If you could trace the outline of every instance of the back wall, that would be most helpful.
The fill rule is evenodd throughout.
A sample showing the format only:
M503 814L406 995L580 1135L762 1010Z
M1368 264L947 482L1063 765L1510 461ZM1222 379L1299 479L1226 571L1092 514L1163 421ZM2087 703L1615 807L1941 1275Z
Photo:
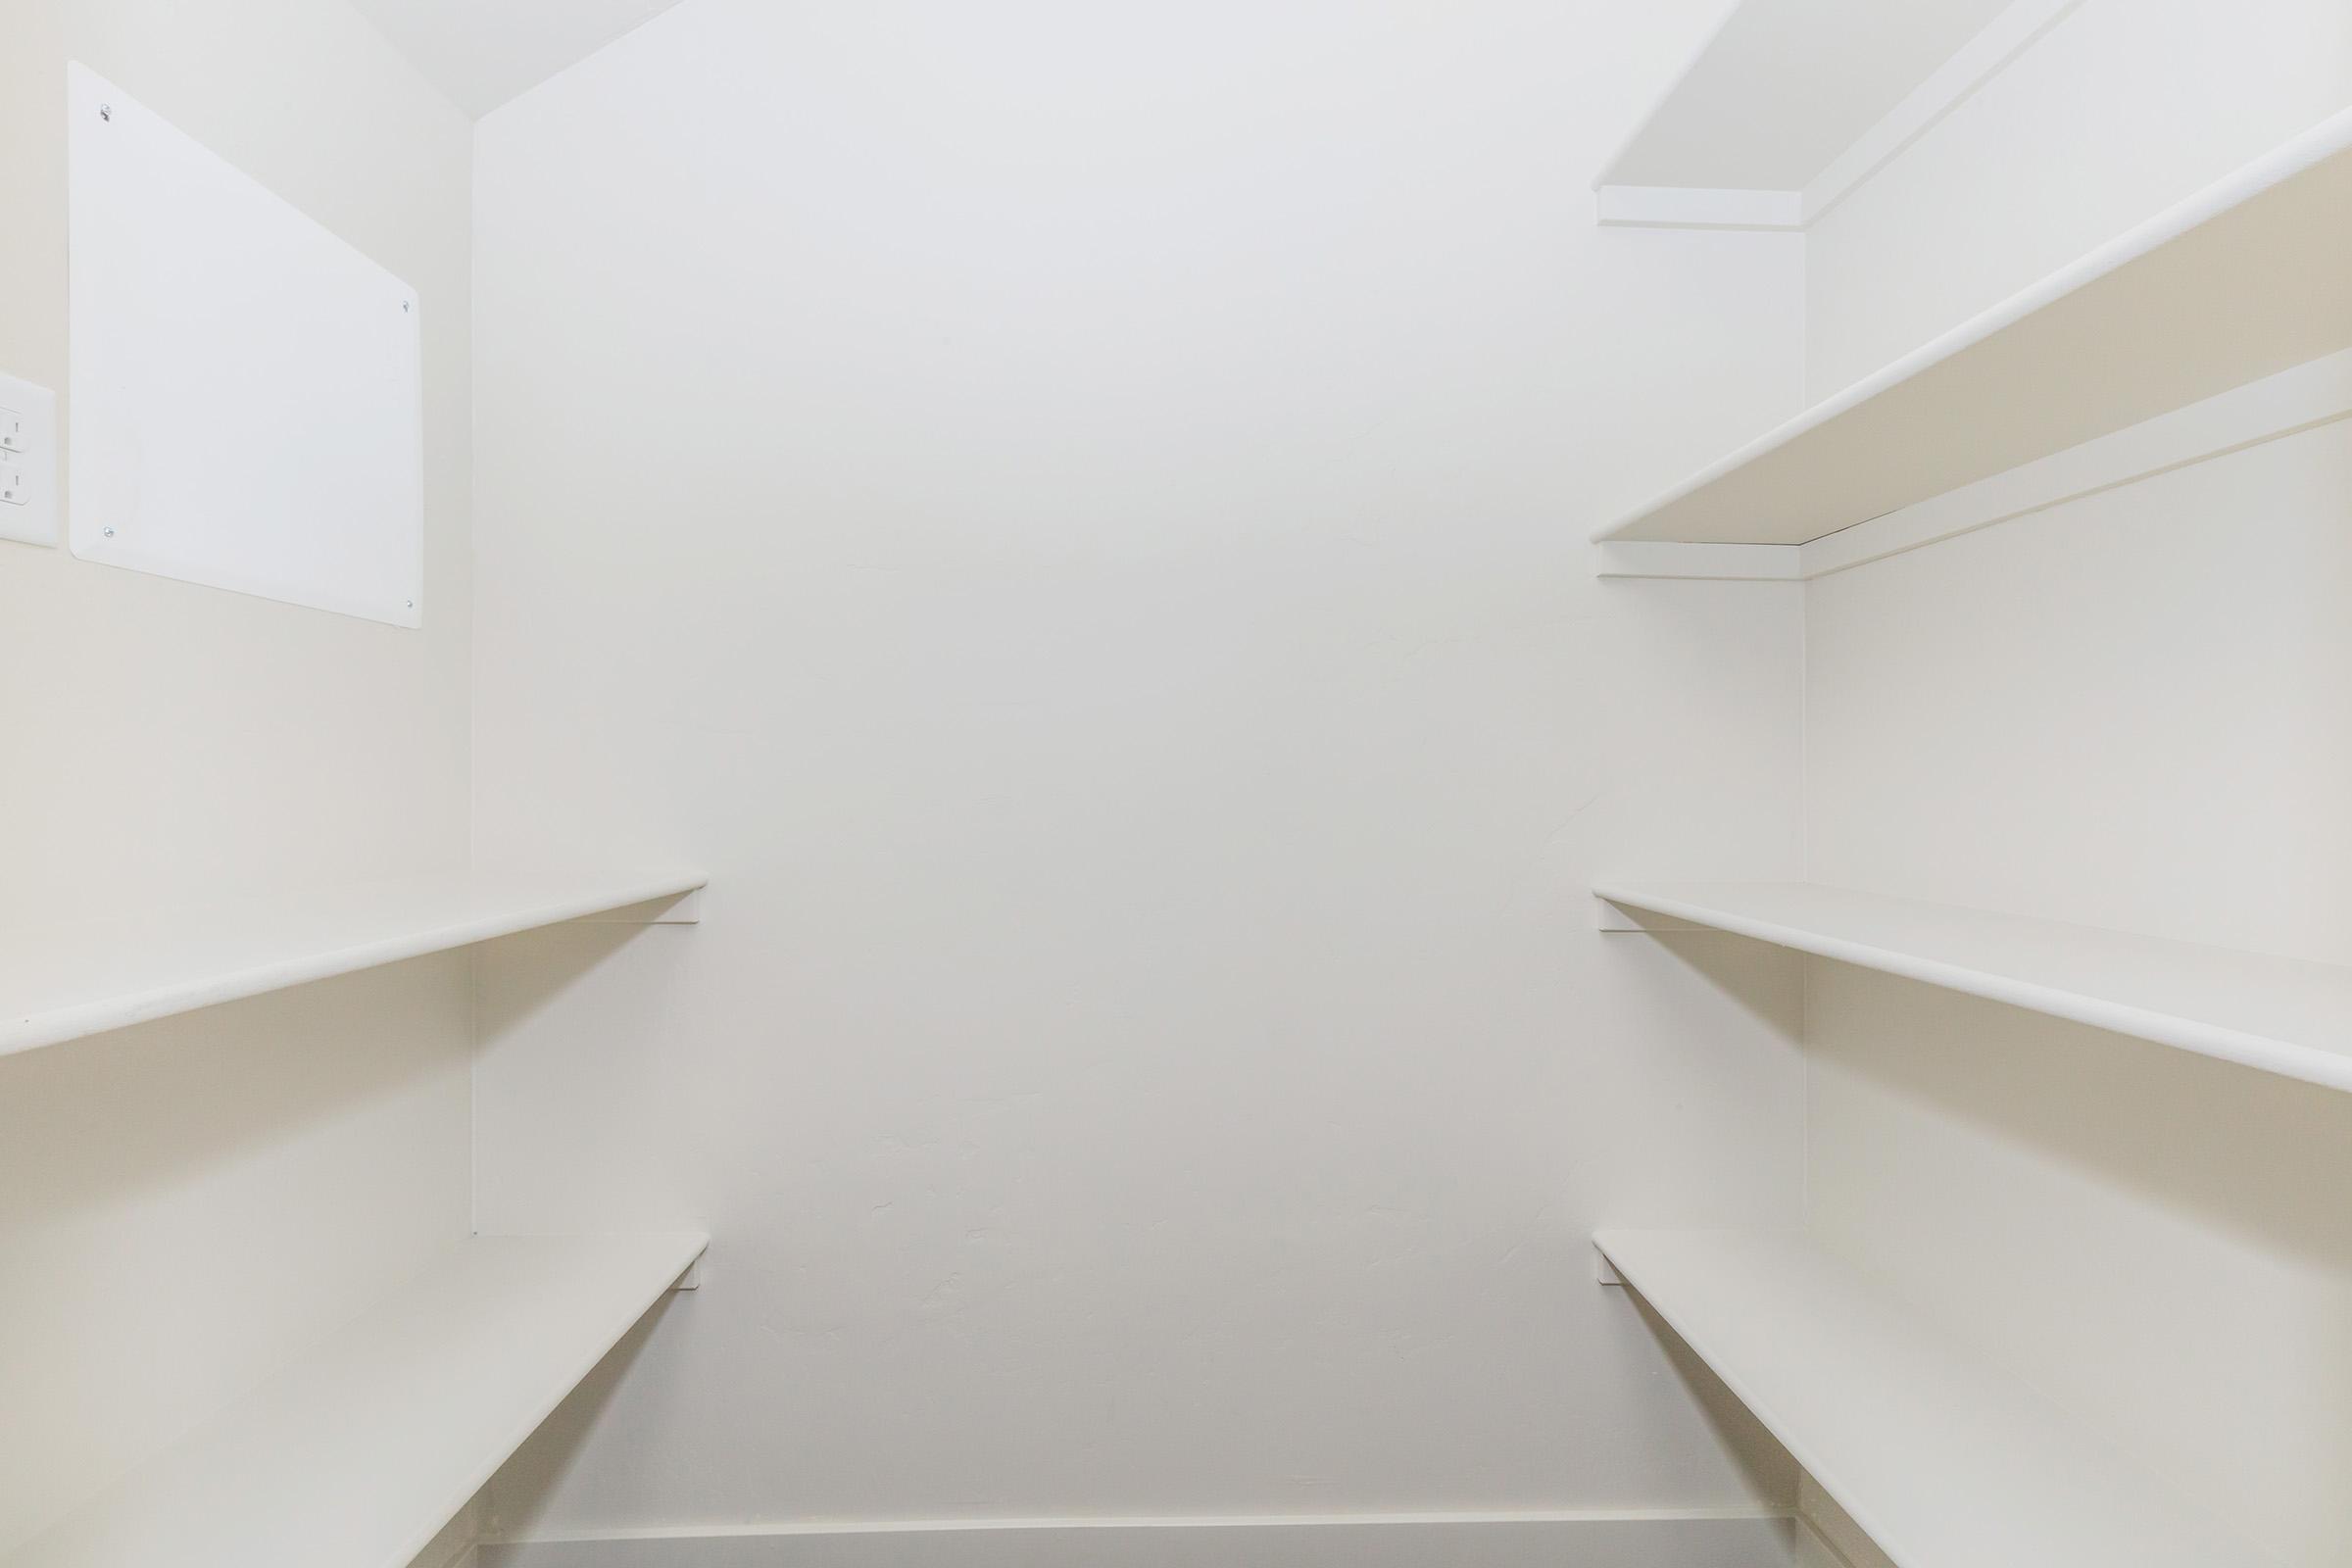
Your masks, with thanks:
M549 931L483 951L475 1160L484 1228L709 1224L709 1285L671 1304L499 1481L492 1528L536 1535L823 1520L1753 1507L1789 1498L1788 1466L1701 1371L1672 1364L1624 1293L1594 1287L1584 1235L1598 1222L1796 1223L1802 1155L1795 962L1729 941L1601 938L1584 885L1600 864L1795 871L1802 673L1797 585L1598 583L1582 543L1592 523L1793 405L1802 372L1799 238L1596 230L1585 182L1716 9L1528 0L955 4L694 0L482 122L476 165L477 832L486 850L594 845L703 863L714 877L700 929Z

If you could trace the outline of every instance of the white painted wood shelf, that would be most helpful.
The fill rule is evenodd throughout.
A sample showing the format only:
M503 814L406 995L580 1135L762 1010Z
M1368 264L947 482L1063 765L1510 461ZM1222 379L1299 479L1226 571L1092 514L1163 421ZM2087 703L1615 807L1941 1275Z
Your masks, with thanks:
M200 909L149 912L113 921L58 924L0 932L0 1055L23 1052L223 1003L562 922L642 906L674 903L705 885L701 872L677 871L463 873L356 885ZM691 918L677 912L648 918Z
M2352 968L2285 958L1801 883L1610 883L1595 885L1598 897L1620 906L1724 931L2068 1019L2338 1090L2352 1090Z
M17 1568L405 1568L626 1332L702 1254L708 1239L698 1234L475 1239L227 1410L216 1421L0 1560Z
M1602 541L1797 545L2082 444L2352 345L2352 111L2346 111L1729 455L1598 533Z
M1877 1284L1800 1237L1740 1232L1610 1230L1593 1239L1611 1264L1900 1568L2251 1568L2269 1560L2187 1509L2179 1488L2147 1472L2074 1423L2065 1412L1919 1317Z
M1969 95L1982 81L2056 24L2079 0L1740 0L1723 11L1721 22L1594 179L1600 221L1641 225L1801 229Z

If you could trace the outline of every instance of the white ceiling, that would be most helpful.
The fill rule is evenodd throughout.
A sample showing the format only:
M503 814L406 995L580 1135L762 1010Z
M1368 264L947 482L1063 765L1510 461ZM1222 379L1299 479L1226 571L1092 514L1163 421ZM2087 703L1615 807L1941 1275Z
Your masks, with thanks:
M582 59L678 2L674 0L351 0L441 91L471 115L479 117Z
M1720 29L1603 175L1604 183L1740 189L1799 190L2010 5L2013 0L1736 0Z

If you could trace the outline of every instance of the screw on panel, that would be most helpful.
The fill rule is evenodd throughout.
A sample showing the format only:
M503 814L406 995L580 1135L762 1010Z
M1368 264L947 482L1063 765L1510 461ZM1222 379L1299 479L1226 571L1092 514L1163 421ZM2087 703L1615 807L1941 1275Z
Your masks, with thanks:
M102 121L111 122L113 110L110 105L100 105L99 114Z
M103 537L110 538L116 537L116 529L110 525L102 529Z

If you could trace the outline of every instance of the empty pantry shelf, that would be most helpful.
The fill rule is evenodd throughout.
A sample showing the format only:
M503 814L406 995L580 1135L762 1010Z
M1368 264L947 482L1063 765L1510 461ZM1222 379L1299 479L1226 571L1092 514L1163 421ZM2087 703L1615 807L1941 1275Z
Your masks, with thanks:
M1593 890L1612 904L1740 935L2332 1088L2352 1090L2352 969L2044 920L2030 919L1803 883L1608 883Z
M578 918L683 898L706 883L701 872L467 872L361 884L197 909L183 909L106 921L68 922L0 933L0 1056L243 998Z
M1600 540L1797 545L2092 440L2352 345L2352 276L2340 260L2352 235L2352 110L2347 110L1773 429L1598 532Z
M1768 1233L1609 1230L1593 1239L1610 1262L1899 1568L2247 1568L2268 1561L2184 1507L2177 1489L2077 1426L2064 1412L1917 1316L1864 1276L1800 1237Z
M3 1558L5 1568L405 1568L493 1473L701 1254L708 1239L698 1233L613 1236L474 1238L199 1431Z

